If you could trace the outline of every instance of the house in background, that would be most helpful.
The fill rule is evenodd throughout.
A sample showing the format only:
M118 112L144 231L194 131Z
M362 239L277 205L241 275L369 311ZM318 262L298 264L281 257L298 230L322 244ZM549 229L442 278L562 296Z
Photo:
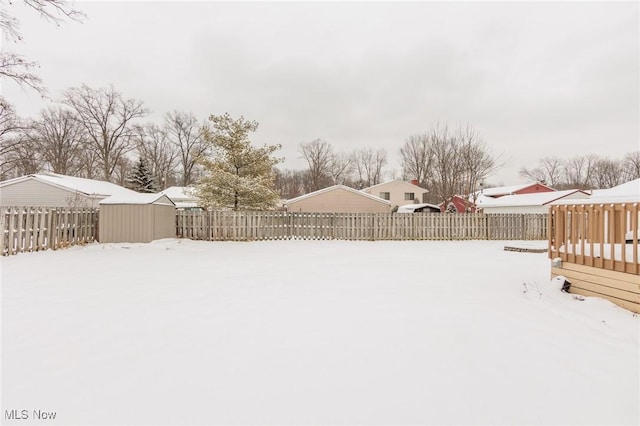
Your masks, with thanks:
M291 199L285 202L286 210L290 212L311 212L334 213L388 213L392 210L389 201L343 185L336 185Z
M392 207L415 203L422 203L426 202L425 197L429 191L417 185L417 181L408 182L398 179L367 187L361 190L366 193L388 201Z
M582 190L572 189L574 190L555 191L509 195L502 196L498 198L484 197L478 200L477 207L487 214L497 213L544 214L548 213L550 204L560 200L579 199L588 197L588 193Z
M32 174L0 182L0 206L31 206L54 207L86 207L97 208L100 201L114 195L130 195L139 193L109 182L50 173L43 174Z
M476 205L471 201L464 199L466 198L456 195L447 203L443 203L439 204L439 207L442 212L457 213L472 213L476 212Z
M183 209L198 208L198 199L195 194L195 187L187 187L173 186L159 192L165 195L175 204L176 208Z
M556 191L555 189L538 182L531 182L524 184L490 188L486 188L476 192L476 198L480 198L482 196L486 197L497 198L509 195L518 195L536 193Z

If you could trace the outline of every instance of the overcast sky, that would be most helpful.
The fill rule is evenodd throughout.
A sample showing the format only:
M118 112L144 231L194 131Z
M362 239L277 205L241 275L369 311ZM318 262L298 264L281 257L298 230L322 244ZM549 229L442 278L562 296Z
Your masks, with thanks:
M591 153L617 158L639 148L640 39L638 2L618 3L601 2L513 3L482 2L338 3L265 2L251 3L187 2L78 2L76 6L88 15L84 23L48 24L16 1L9 11L19 18L25 41L11 48L40 63L39 73L54 98L64 89L84 83L95 88L112 84L127 97L141 99L152 112L149 119L160 123L165 112L176 109L197 114L203 121L211 114L243 115L261 124L252 138L255 144L280 143L287 168L305 168L298 154L298 144L322 137L340 152L362 147L385 148L389 154L389 170L400 170L398 149L408 136L426 131L437 123L472 125L505 165L488 183L509 184L522 182L518 169L534 166L539 158L552 155L563 157ZM36 95L5 81L1 90L22 116L33 116L47 104Z

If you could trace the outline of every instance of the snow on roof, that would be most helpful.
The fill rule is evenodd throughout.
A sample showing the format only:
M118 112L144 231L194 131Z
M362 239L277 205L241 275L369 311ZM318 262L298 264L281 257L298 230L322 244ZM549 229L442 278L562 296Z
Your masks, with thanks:
M172 186L172 187L167 188L159 192L166 195L175 202L177 200L197 200L195 193L195 188L193 187Z
M165 205L176 206L165 194L159 193L135 193L133 194L128 194L114 195L106 198L98 203L101 205L130 204L148 204Z
M109 182L97 180L69 176L52 173L46 173L42 174L32 174L5 181L0 183L0 187L14 184L33 179L68 190L85 194L91 196L97 195L102 196L109 196L119 194L137 194L137 192Z
M493 197L503 195L510 195L516 192L535 185L538 184L545 186L541 183L537 182L530 182L530 183L508 186L497 187L491 188L486 188L478 192L478 194L484 195L489 197ZM551 189L553 188L547 187Z
M544 192L525 194L509 195L498 198L483 197L478 200L476 205L480 208L495 207L520 206L542 206L575 194L587 194L580 190L573 189L571 190Z
M440 207L439 206L427 203L420 203L418 204L409 204L401 206L399 206L397 212L400 213L409 212L413 212L417 209L427 207L433 210L441 211Z
M365 188L364 188L360 191L366 191L389 184L390 183L396 182L400 182L415 188L417 188L425 192L429 192L428 190L412 183L399 179L394 179L381 183Z
M593 190L592 194L591 199L599 198L624 197L628 196L633 197L640 197L640 178L639 178L608 189Z
M359 196L366 197L376 201L381 202L390 206L390 202L388 201L364 192L348 187L344 185L335 185L330 187L329 187L318 190L286 201L287 205L324 193L336 190L341 189L351 192Z

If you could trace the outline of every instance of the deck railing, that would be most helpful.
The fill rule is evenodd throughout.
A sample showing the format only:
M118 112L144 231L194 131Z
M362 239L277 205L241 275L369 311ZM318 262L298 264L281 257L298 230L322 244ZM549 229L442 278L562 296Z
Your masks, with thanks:
M550 207L549 220L549 255L551 259L558 258L565 262L633 274L640 275L640 260L638 242L639 233L638 228L640 215L638 202L621 203L602 203L555 205Z

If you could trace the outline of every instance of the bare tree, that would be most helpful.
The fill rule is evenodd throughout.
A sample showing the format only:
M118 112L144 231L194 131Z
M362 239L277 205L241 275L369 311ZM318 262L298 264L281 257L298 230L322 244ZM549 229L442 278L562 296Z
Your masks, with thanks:
M32 71L37 67L37 63L27 59L19 54L4 49L0 54L0 76L8 78L23 87L29 87L44 95L46 91L41 78ZM83 13L73 8L70 2L62 0L24 0L17 3L26 5L37 12L44 19L57 25L67 19L81 22L85 16ZM19 21L9 12L9 7L15 6L13 1L3 1L0 13L0 27L6 39L11 43L15 43L23 39L20 29Z
M79 162L80 167L78 171L78 175L88 179L92 179L99 178L99 172L98 168L100 160L97 151L93 147L91 143L86 141L82 144L82 148L80 149Z
M432 166L434 159L434 154L432 148L431 139L429 135L425 134L413 135L408 138L400 149L401 159L401 163L403 179L408 180L418 180L420 184L424 185L431 180L432 174Z
M166 130L153 123L148 123L144 125L135 127L135 141L139 156L148 166L152 175L155 179L158 188L164 189L169 186L174 180L173 176L177 162L178 152L175 145L169 142Z
M291 199L299 196L305 193L304 178L305 180L305 172L297 170L287 170L289 169L279 170L278 168L274 168L275 184L276 189L282 199Z
M204 126L199 123L194 114L174 111L166 115L166 131L169 141L176 147L178 154L178 160L181 171L181 186L187 186L195 184L198 161L207 151L209 146L204 139Z
M134 99L126 99L112 86L107 88L93 89L83 84L81 87L71 88L64 92L63 102L75 111L75 116L86 130L89 140L96 151L102 168L103 179L109 181L113 175L114 171L123 155L132 149L133 125L133 120L146 115L147 111L143 106L142 102Z
M119 184L117 185L128 187L128 179L133 169L134 165L132 161L125 156L121 156L115 165L113 176L114 183Z
M524 177L544 184L554 188L560 187L563 183L562 181L565 167L564 161L556 157L544 157L538 162L538 166L532 169L521 168L520 175Z
M624 181L629 181L640 178L640 150L626 153L623 160L624 176Z
M357 174L357 179L356 186L360 189L381 183L383 178L383 169L387 162L387 153L383 148L376 151L370 148L363 148L354 152L353 157L354 167Z
M10 175L13 168L11 164L15 159L11 154L17 147L21 140L18 136L24 127L22 122L16 114L13 106L0 97L0 174L3 179Z
M311 192L330 186L332 181L332 163L334 159L334 153L330 144L322 139L316 139L307 143L301 143L299 147L300 153L306 161L308 165L308 171L306 191Z
M351 183L351 176L353 169L353 156L343 153L333 153L329 167L329 174L332 184L337 185L337 184L348 185Z
M45 163L52 172L67 175L75 175L81 168L80 158L81 150L85 147L86 135L84 127L75 119L69 110L58 107L42 110L39 117L29 123L29 128L26 133L26 137L31 140Z
M472 198L475 204L477 191L483 181L494 172L499 166L483 140L481 138L477 131L467 125L465 128L459 127L456 133L455 140L458 145L461 179L461 187L457 195L461 195L466 199Z
M613 160L606 158L596 158L592 174L591 185L593 189L604 189L616 186L624 182L624 163L621 161Z
M44 165L35 143L24 135L26 134L21 134L16 136L17 142L7 156L7 162L11 167L15 176L18 176L38 173L43 171Z
M589 189L593 187L592 181L596 163L598 157L594 155L578 155L580 156L575 156L567 160L565 164L565 183L570 187L578 189Z

